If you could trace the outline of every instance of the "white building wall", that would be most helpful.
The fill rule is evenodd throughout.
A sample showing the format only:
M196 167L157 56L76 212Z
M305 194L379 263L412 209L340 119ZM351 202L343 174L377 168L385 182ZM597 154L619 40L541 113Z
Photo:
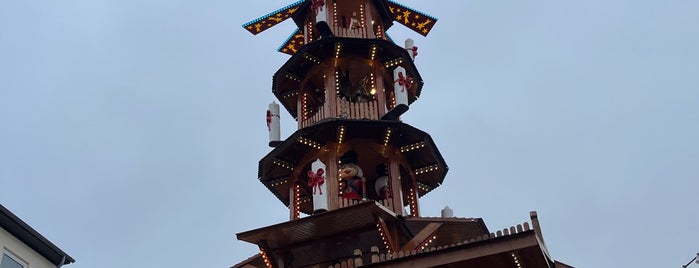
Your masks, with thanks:
M28 264L29 268L55 268L55 266L50 262L38 253L15 237L2 228L0 228L0 259L5 251L8 251L20 258Z

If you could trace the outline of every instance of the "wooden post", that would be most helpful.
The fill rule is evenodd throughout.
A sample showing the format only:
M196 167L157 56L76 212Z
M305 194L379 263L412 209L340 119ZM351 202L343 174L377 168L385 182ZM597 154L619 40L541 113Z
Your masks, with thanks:
M299 201L296 197L298 193L298 188L296 183L293 183L289 190L289 196L290 220L294 220L299 218L299 212L300 214L298 201Z
M324 83L325 89L325 102L324 109L325 117L328 118L338 117L337 108L337 90L335 82L336 78L335 72L336 68L329 68L326 60L325 71L325 79ZM335 59L333 58L328 61L331 61L333 66L336 67L334 63Z
M372 39L377 37L374 33L373 28L373 19L371 15L371 8L374 6L371 6L368 0L365 4L364 10L365 14L365 25L364 30L366 33L366 37L364 38L368 38ZM379 21L375 22L378 23L382 23Z
M339 205L339 194L338 175L337 150L339 146L337 143L333 146L328 146L329 150L327 159L325 159L326 167L327 167L326 172L327 193L328 197L328 210L333 210L338 209Z
M363 266L362 253L361 249L355 249L354 252L354 267Z
M376 75L376 96L378 103L378 108L377 110L378 118L380 118L385 114L387 109L386 102L386 95L383 78L383 75ZM374 71L379 74L383 73L379 71L378 67L375 67ZM383 65L379 62L375 62L378 63L374 66L379 66Z
M404 216L403 205L403 199L401 182L400 173L400 164L398 158L395 154L398 153L394 149L390 148L393 152L389 154L389 185L392 198L393 202L392 206L394 212L398 215Z
M410 179L411 183L410 188L411 189L413 190L411 194L412 194L413 204L411 204L411 213L413 217L420 217L419 204L419 196L416 179L414 175L410 175Z
M371 249L371 263L376 263L380 261L379 254L379 248L376 246L372 246Z

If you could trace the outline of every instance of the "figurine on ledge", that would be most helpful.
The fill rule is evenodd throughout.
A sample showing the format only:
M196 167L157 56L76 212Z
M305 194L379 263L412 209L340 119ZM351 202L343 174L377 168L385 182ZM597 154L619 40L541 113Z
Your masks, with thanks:
M340 158L341 165L339 171L339 175L342 185L342 197L351 200L366 200L365 189L366 178L363 175L362 169L356 164L357 160L357 153L354 151L349 151Z

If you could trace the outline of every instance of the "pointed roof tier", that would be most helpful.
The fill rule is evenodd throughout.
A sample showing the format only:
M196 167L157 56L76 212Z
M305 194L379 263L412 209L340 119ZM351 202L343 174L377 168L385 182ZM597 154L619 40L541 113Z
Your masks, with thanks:
M316 92L318 99L322 99L323 93L326 83L325 79L333 79L322 76L322 71L336 66L351 73L375 72L386 77L391 77L393 67L400 66L406 69L406 75L412 79L412 86L408 88L408 100L410 105L419 98L424 83L418 71L407 50L389 41L378 39L367 39L332 37L313 42L301 48L274 74L273 79L272 91L287 110L296 119L298 115L298 107L299 91L304 89L311 92ZM384 79L384 85L376 85L380 89L391 89L393 84L393 79Z
M316 158L322 158L330 149L338 150L341 154L354 145L364 159L358 165L373 168L379 163L383 163L390 154L394 154L405 163L404 177L409 178L411 173L416 179L418 196L423 196L442 184L448 170L449 169L429 134L402 122L382 120L361 120L327 119L312 126L304 128L298 130L274 149L259 162L258 176L261 182L287 206L289 206L289 189L294 183L293 178L305 179L302 175ZM298 183L301 187L300 202L300 211L312 215L313 206L311 201L312 189L305 183ZM366 178L373 178L377 177L368 168L364 168ZM409 179L404 179L402 183L404 192L408 192ZM403 203L407 205L409 197L406 193L403 197Z
M288 256L293 256L292 263L300 266L315 265L321 265L325 267L339 260L350 258L353 250L360 249L364 252L370 252L372 246L382 245L393 252L401 251L406 249L410 250L420 246L423 242L425 235L432 236L444 235L446 240L440 240L445 242L454 240L460 242L481 237L490 233L481 218L433 218L425 219L405 218L397 215L375 202L370 201L353 206L344 208L299 219L236 234L238 239L254 244L263 245L262 250L268 254L274 254L281 251ZM398 230L394 233L384 233L387 228ZM388 241L394 241L400 244L393 244ZM251 258L245 262L250 262L255 259ZM436 240L431 242L436 245Z
M384 29L389 29L393 24L393 20L424 36L428 34L437 21L437 18L431 16L419 11L390 0L372 0L383 23ZM314 1L310 0L300 0L249 22L242 26L253 34L257 34L270 28L280 23L289 18L293 19L298 28L303 29L306 18L310 15Z

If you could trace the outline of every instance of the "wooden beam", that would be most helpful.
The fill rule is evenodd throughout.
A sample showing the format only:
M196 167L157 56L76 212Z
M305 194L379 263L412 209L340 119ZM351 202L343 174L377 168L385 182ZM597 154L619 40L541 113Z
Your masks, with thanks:
M279 268L279 257L274 254L274 253L269 247L266 241L264 240L258 242L258 247L260 248L262 257L265 262L267 263L267 267L270 268ZM265 259L266 256L266 261Z
M394 236L388 227L383 219L379 216L377 216L377 219L380 226L379 227L383 230L383 234L387 237L385 238L388 243L389 249L390 251L397 252L397 251L399 247L397 240L394 239Z
M443 224L439 222L430 223L417 234L400 249L400 251L404 251L417 250L419 246L423 244L426 241L430 239L433 235Z

